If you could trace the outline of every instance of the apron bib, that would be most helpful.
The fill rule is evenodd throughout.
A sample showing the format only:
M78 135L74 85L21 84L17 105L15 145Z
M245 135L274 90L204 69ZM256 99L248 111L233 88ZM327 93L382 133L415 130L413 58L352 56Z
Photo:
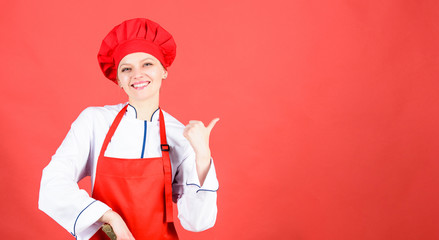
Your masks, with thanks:
M95 182L92 197L105 203L122 217L136 240L147 240L164 239L176 240L178 237L173 223L172 196L172 176L171 165L169 155L169 146L166 140L166 134L163 114L161 108L159 117L160 125L160 133L162 157L154 158L125 159L117 158L105 157L104 154L110 141L126 110L128 105L126 105L118 114L112 124L107 134L100 152L97 166ZM99 230L90 240L107 240L109 239L103 231Z

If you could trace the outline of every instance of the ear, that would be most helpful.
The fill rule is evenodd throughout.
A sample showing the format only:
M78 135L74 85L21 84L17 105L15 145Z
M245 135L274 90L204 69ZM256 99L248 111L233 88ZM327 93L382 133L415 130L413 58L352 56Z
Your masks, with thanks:
M164 68L163 73L162 79L166 79L168 75L167 69L166 71Z
M117 83L120 88L123 89L123 88L119 79L117 77L116 79Z

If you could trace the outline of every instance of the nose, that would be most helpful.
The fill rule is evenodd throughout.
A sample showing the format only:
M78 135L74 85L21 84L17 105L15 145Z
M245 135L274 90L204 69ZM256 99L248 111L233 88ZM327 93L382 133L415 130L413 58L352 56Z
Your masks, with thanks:
M144 76L140 69L138 68L133 68L132 73L134 75L132 75L134 79L136 79L143 78Z

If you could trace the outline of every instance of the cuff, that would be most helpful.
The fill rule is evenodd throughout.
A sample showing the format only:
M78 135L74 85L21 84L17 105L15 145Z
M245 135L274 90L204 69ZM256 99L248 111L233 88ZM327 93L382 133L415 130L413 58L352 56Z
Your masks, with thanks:
M207 174L204 182L202 186L200 186L200 184L196 169L193 170L194 174L190 174L190 175L187 180L186 185L189 186L194 186L198 188L196 191L197 193L201 191L205 191L216 192L219 188L219 184L216 175L215 167L213 161L212 157L211 160L211 164L209 170Z
M96 200L94 200L84 208L79 214L76 219L73 229L72 235L78 239L88 239L94 235L99 229L103 223L98 222L99 218L107 211L112 209L105 204Z

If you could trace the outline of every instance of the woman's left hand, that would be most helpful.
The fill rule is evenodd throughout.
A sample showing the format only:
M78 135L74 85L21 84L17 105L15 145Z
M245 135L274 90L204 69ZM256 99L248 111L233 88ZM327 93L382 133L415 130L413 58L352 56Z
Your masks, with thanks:
M216 118L211 121L207 127L200 121L193 120L189 121L189 123L185 128L183 134L185 138L189 141L195 152L196 156L197 173L200 180L200 184L202 185L206 176L210 166L210 162L211 154L209 146L209 140L210 134L212 130L215 125L219 120L219 118Z
M189 141L197 155L206 156L207 154L210 158L209 137L211 131L215 125L219 120L219 118L214 118L206 128L202 121L193 120L189 121L189 123L185 128L183 134L185 138Z

